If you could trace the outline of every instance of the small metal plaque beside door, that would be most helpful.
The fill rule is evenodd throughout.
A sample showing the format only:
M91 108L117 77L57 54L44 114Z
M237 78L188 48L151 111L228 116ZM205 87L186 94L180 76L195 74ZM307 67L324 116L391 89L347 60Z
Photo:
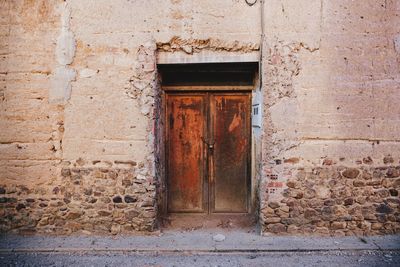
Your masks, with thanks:
M260 104L253 104L252 107L252 126L254 127L261 128L261 108Z

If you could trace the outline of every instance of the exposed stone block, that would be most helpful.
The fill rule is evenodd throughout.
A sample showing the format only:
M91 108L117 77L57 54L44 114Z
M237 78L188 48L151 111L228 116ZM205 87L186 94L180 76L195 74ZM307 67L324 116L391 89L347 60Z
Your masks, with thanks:
M394 163L394 160L392 156L390 155L388 155L383 158L383 163L386 164L390 164Z
M124 197L124 201L127 203L132 203L137 202L137 198L136 198L132 196L127 195L127 196Z
M400 177L400 168L389 168L386 173L386 177L391 178L395 178Z
M347 223L345 222L332 222L331 225L331 229L335 230L340 229L345 229L347 225Z
M270 208L275 209L279 208L280 206L280 204L276 202L270 202L268 205Z
M267 229L269 229L267 230L273 233L283 233L287 231L286 226L283 224L279 223L275 223L273 224L269 224Z
M342 175L347 178L352 179L353 179L357 178L360 173L360 170L352 168L349 168L342 172Z
M265 223L277 223L281 222L281 218L279 217L268 217L265 219Z
M382 213L389 213L393 212L393 209L389 206L386 204L380 204L376 209L377 212Z

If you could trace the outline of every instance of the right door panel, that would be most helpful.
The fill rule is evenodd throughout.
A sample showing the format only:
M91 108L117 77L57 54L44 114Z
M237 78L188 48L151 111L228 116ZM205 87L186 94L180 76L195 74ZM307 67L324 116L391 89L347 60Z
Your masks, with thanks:
M244 212L248 212L249 173L250 129L250 94L216 94L212 95L210 101L212 132L214 146L211 159L211 188L212 194L211 198L212 208L212 212L222 212L227 213Z

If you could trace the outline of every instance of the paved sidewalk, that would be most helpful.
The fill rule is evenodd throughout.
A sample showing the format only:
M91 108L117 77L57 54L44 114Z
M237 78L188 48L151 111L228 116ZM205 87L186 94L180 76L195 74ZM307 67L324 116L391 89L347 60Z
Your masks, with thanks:
M358 267L373 266L399 266L400 258L400 236L356 237L329 238L325 237L277 237L273 236L265 237L256 234L239 231L214 230L198 230L191 232L168 231L158 236L118 236L114 237L90 236L73 236L65 237L0 235L0 266L53 266L57 267L72 266L135 266L139 267L146 266L168 267L185 266L219 266L223 267L268 266L290 267L295 266L354 266ZM225 239L219 242L214 240L216 234L222 234Z
M95 236L70 236L66 237L54 236L29 236L5 235L0 235L0 252L4 253L11 252L72 252L76 251L99 252L152 252L152 251L168 253L178 252L201 253L211 253L216 252L220 253L229 252L287 252L328 251L359 251L368 250L391 251L400 251L400 235L365 237L291 237L261 236L255 233L249 233L237 231L204 231L199 230L191 232L186 232L172 231L163 233L159 235L141 236L117 236L113 237ZM224 234L225 240L218 242L212 239L217 234Z

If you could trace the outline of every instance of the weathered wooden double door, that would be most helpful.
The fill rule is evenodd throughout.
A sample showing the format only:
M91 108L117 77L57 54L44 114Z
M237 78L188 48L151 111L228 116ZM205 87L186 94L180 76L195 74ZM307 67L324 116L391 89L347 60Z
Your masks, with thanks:
M170 92L166 94L166 146L167 168L167 207L169 213L247 213L249 209L250 175L250 136L251 130L250 126L251 94L246 92L231 93L225 92L198 92L194 93Z

